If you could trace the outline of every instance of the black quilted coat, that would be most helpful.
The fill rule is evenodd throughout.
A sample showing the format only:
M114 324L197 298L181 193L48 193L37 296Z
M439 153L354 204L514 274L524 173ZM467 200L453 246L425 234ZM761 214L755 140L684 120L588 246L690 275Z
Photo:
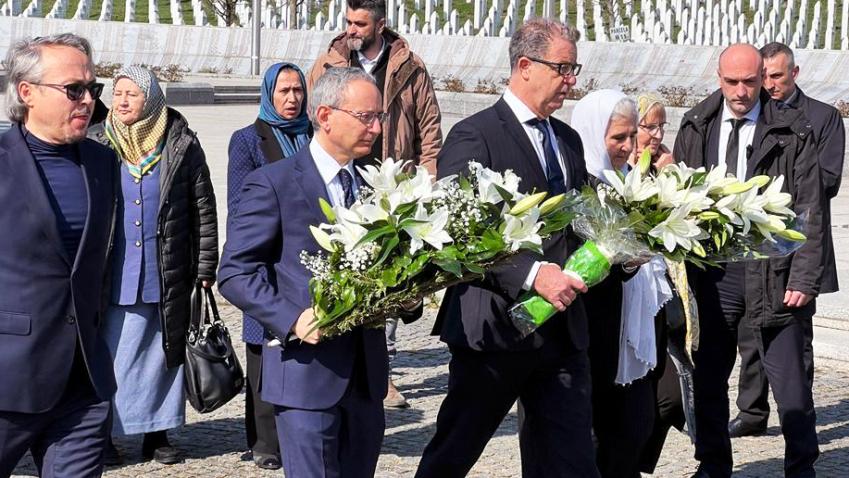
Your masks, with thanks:
M157 230L160 283L161 288L160 317L163 332L163 346L169 368L183 364L185 351L185 338L189 317L190 294L197 281L214 281L219 258L218 247L216 201L204 152L194 132L188 128L187 120L178 112L169 107L166 145L160 163L160 199ZM101 130L93 137L105 145L111 145Z

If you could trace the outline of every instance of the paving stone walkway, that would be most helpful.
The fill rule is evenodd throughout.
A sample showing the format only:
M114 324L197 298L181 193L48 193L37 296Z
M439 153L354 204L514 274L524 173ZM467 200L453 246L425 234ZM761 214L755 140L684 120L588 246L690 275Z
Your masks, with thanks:
M387 427L377 477L410 477L414 474L421 452L433 433L438 409L446 391L449 355L446 347L428 334L434 312L432 307L421 321L399 329L400 352L396 362L396 383L412 404L411 409L386 411ZM186 454L185 462L172 467L142 461L140 453L141 437L120 438L115 441L126 459L125 466L110 468L105 477L281 477L283 472L264 472L255 467L245 454L243 421L244 395L240 395L230 403L210 415L199 415L189 408L188 424L172 434L172 442ZM818 360L815 383L819 439L822 455L817 465L819 477L841 478L849 475L849 368L845 362ZM766 436L734 440L736 477L782 477L783 442L774 413ZM488 478L520 476L515 406L485 450L470 476ZM666 477L689 477L695 467L692 448L687 437L672 430L655 476ZM234 337L240 337L239 311L225 303L220 310ZM12 476L35 476L35 469L27 456ZM244 347L238 342L240 356L244 358ZM736 385L736 374L730 382Z

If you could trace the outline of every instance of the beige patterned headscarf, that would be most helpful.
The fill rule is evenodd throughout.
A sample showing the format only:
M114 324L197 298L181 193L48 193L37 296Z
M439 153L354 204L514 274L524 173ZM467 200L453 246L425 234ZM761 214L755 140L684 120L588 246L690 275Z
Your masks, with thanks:
M663 106L663 99L654 93L647 92L641 94L637 97L638 117L641 122L644 119L646 115L655 105L659 105Z
M167 121L167 110L164 95L155 76L151 71L139 66L128 66L120 69L116 74L113 81L113 86L120 78L126 78L132 81L141 89L145 96L145 101L141 115L138 121L130 125L126 125L114 116L114 105L110 110L105 124L106 133L114 148L128 165L132 176L140 177L148 172L158 162L164 146Z

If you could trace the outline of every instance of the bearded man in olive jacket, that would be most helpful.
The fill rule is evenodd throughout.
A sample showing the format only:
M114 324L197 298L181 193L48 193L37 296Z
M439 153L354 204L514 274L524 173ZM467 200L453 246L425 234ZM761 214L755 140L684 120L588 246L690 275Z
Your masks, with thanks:
M820 287L824 256L822 252L823 222L820 179L815 140L810 122L800 111L780 108L763 88L763 57L752 45L738 44L727 48L720 57L718 73L721 88L684 115L674 150L674 156L692 167L714 167L723 162L741 179L759 175L784 176L782 190L792 195L792 208L805 219L802 223L807 242L793 254L766 260L732 263L702 271L691 269L690 276L698 301L700 334L699 349L694 352L695 369L694 378L696 418L696 459L701 462L695 477L730 477L733 465L730 439L727 426L729 415L728 380L736 358L737 328L740 323L753 329L779 409L782 432L786 441L785 476L802 477L815 476L813 465L819 454L815 426L815 416L811 385L807 379L803 362L804 322L811 321Z

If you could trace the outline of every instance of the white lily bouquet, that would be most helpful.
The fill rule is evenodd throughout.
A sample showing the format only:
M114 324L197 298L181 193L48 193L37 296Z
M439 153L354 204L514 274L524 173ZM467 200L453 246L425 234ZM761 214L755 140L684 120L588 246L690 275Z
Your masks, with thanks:
M636 167L626 175L618 171L606 170L603 174L608 184L602 183L595 189L587 187L581 194L583 201L574 208L576 216L572 223L575 232L588 241L572 254L564 266L564 271L580 278L590 287L602 281L608 274L612 264L620 264L661 254L674 261L688 261L701 267L725 262L785 255L800 248L806 237L793 227L799 228L795 212L788 207L792 200L791 195L782 191L784 177L755 176L744 182L727 173L724 163L708 171L703 168L694 169L682 164L667 165L655 174L649 174L650 156L644 153ZM538 295L530 293L511 308L511 318L516 326L527 335L556 313L555 307Z
M360 325L381 327L385 321L433 292L454 284L482 277L487 269L524 249L539 251L545 237L568 226L572 218L570 202L563 194L546 199L546 193L524 194L517 190L521 179L510 171L498 173L471 162L468 176L451 176L435 182L425 168L419 166L410 171L408 163L388 159L381 164L358 169L367 186L360 188L358 200L349 208L333 207L322 199L321 206L328 223L310 227L312 234L324 251L317 254L301 253L301 261L313 275L309 287L318 328L323 338L330 338L347 332Z

